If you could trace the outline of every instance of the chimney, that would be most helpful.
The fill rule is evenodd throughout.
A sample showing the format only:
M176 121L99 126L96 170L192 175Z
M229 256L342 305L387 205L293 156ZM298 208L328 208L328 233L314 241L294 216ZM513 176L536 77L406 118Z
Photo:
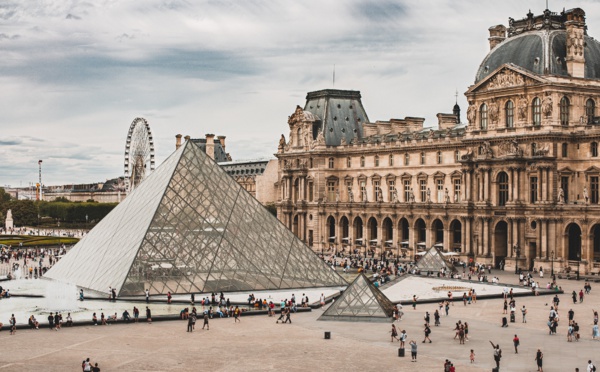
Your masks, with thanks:
M584 78L585 66L584 46L585 42L584 37L586 28L585 19L585 13L581 8L576 8L567 11L565 14L567 19L565 23L567 35L566 58L568 73L573 77L580 78Z
M182 135L180 134L178 134L174 137L176 137L176 150L180 148L181 144Z
M226 146L225 142L226 136L221 135L216 137L218 138L218 139L224 152L225 152L225 144Z
M214 139L215 135L213 134L206 134L206 153L210 158L214 160L215 156L214 147Z
M184 139L186 142L190 140L190 136L188 135L187 134L184 138Z
M506 39L506 34L507 28L503 25L497 25L489 28L490 38L489 36L488 40L490 44L490 50L494 49L494 47L502 42Z

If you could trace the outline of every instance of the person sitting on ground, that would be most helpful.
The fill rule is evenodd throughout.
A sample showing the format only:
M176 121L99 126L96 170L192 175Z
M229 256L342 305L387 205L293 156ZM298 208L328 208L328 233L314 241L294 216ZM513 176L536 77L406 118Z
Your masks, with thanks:
M117 322L118 318L117 314L115 311L114 315L109 315L108 318L108 322Z
M73 321L70 313L69 312L66 318L66 324L69 328L70 327L73 325Z
M184 320L188 319L189 315L189 309L186 307L180 311L180 317L183 321Z
M29 319L28 323L30 327L30 328L35 329L39 329L39 324L35 318L34 315L31 315Z
M130 322L131 319L130 316L129 312L126 310L125 310L122 315L124 321L126 322Z

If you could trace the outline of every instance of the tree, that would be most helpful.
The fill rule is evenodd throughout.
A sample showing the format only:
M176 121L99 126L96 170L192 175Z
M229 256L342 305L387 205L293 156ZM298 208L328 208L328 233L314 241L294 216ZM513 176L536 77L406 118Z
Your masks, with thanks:
M30 226L38 224L38 215L37 208L34 202L30 200L12 200L7 203L6 202L1 212L5 215L7 210L10 209L12 212L15 227L16 226Z
M58 197L53 201L56 202L62 202L67 203L71 201L65 197Z
M272 214L276 217L277 217L277 208L275 204L273 203L269 203L264 206L264 207Z

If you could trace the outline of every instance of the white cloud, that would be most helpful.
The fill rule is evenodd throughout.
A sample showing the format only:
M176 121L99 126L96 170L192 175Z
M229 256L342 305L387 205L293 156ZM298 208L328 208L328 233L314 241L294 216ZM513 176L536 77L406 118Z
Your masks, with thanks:
M101 181L122 174L122 157L128 126L137 115L147 118L154 133L159 163L174 149L174 134L181 133L201 138L205 133L226 134L228 150L235 159L269 156L275 151L280 133L287 133L287 117L305 98L306 92L332 87L332 66L336 64L336 88L361 90L366 111L372 121L407 116L426 116L426 125L435 125L435 113L451 111L455 88L460 92L459 103L466 110L463 93L473 81L478 65L488 51L488 26L507 23L508 17L523 18L530 8L537 15L545 5L538 0L481 1L477 0L373 1L240 1L113 0L83 1L16 1L0 3L0 113L0 184L27 184L37 179L37 159L44 159L44 178L48 184ZM586 12L590 35L600 36L600 3L565 1L566 8L581 6Z

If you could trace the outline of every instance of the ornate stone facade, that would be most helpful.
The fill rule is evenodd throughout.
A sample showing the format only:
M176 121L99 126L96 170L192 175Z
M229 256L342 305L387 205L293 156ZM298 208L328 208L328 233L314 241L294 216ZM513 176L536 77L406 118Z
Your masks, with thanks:
M583 64L564 67L566 76L515 63L514 54L520 52L518 46L511 46L514 40L534 34L551 39L562 33L578 35L585 27L584 12L577 8L559 14L551 13L518 21L511 20L508 39L500 26L490 29L492 50L478 71L478 78L465 94L469 103L467 114L468 124L448 123L447 114L438 115L438 128L423 127L424 119L411 117L369 123L358 92L327 90L309 93L304 110L298 106L288 122L291 134L289 141L282 140L279 147L278 214L281 221L317 251L356 250L413 255L419 250L435 245L457 253L463 259L496 264L505 263L507 269L521 268L570 269L587 273L600 271L600 170L599 157L600 129L596 109L600 94L600 80L594 76L578 76L585 67L599 62L579 58L579 36L568 44L573 50L571 60ZM586 36L587 46L600 49L599 44ZM491 71L485 70L490 60L500 66ZM294 138L297 133L309 138L301 140ZM497 58L506 58L502 64Z

